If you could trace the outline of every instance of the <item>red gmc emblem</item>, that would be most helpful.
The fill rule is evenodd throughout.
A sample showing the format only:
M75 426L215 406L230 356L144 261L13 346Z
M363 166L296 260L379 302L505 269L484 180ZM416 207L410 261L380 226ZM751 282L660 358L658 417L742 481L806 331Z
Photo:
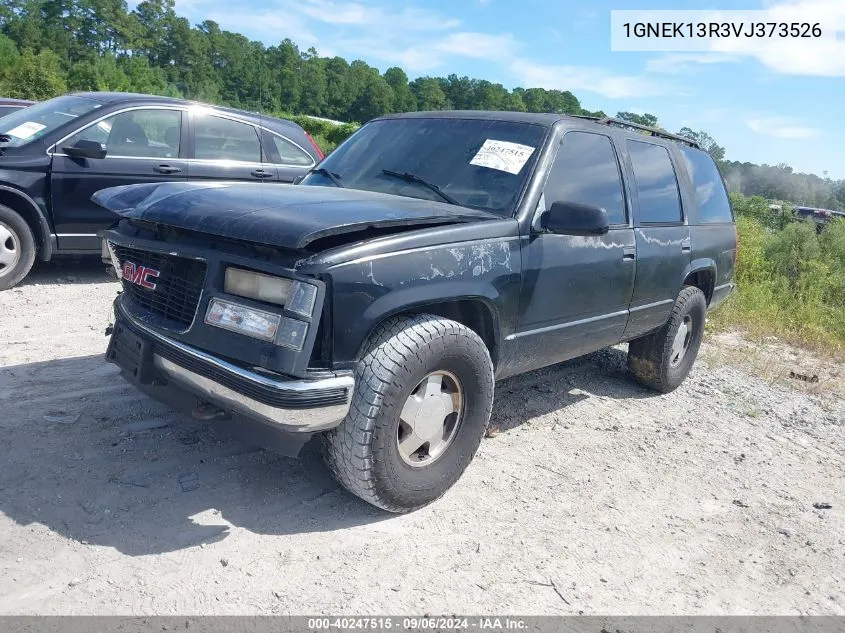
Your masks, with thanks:
M150 279L159 278L160 271L144 266L138 266L134 263L129 261L124 261L122 271L122 278L132 283L143 287L152 290L156 289L156 283Z

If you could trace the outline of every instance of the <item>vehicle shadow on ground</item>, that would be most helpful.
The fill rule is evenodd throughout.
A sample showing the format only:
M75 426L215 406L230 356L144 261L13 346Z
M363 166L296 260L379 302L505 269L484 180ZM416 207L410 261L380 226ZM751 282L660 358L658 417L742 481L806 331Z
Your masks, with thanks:
M298 459L285 458L257 448L215 430L212 423L197 422L149 399L123 380L113 366L103 362L101 354L0 368L0 431L4 438L0 451L0 512L20 525L40 524L75 541L114 548L130 556L168 552L222 540L238 528L269 536L331 531L380 522L393 517L344 492L323 467L316 440L306 445ZM569 393L574 390L617 398L640 397L648 394L622 375L624 352L610 349L590 357L500 382L492 421L504 431L550 411L561 411L588 395Z
M110 274L107 266L100 257L101 256L56 256L48 262L37 261L30 273L19 283L18 287L29 285L64 284L71 283L96 283L117 282L116 276Z
M491 416L491 425L503 431L517 427L529 419L557 412L560 417L565 417L567 407L591 397L618 399L637 399L654 397L658 394L642 387L634 381L627 369L627 351L616 347L603 350L553 366L510 378L497 383L497 395Z

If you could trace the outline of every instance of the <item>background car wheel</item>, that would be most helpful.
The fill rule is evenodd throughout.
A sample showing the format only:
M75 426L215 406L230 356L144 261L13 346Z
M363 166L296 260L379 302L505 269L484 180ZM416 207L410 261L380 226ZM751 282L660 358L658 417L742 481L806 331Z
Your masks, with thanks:
M0 204L0 290L7 290L17 285L28 273L34 264L36 252L35 241L31 230L25 220L10 208Z
M456 482L474 457L490 418L494 391L493 367L486 345L472 330L457 322L430 315L421 315L388 320L375 331L357 368L355 390L349 414L340 426L323 435L322 442L324 459L337 480L349 491L377 507L396 513L413 511L439 498Z
M647 387L663 393L667 393L677 388L687 376L697 356L703 335L706 309L706 300L701 290L697 287L685 286L677 298L670 317L666 324L658 331L630 342L628 353L628 366L637 381Z

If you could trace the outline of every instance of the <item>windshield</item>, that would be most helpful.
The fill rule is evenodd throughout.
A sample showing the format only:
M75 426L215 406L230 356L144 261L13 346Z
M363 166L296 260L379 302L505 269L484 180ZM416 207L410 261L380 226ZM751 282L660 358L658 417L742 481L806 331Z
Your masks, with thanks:
M450 199L463 206L491 211L508 216L512 214L523 185L535 162L547 130L544 126L524 123L478 119L424 118L405 118L375 121L365 125L350 139L320 163L319 171L311 173L302 181L302 185L337 186L440 201Z
M99 107L100 103L86 98L75 96L62 96L47 101L35 104L12 113L0 119L0 144L7 146L18 146L28 143L49 133L77 117L84 115Z

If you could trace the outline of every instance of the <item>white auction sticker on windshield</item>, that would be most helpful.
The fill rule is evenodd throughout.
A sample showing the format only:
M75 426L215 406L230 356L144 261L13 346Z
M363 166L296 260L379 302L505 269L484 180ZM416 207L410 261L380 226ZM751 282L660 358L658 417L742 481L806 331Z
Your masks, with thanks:
M533 147L511 142L487 139L477 153L470 162L471 165L480 166L507 172L513 174L519 173L532 154L535 148Z
M26 122L6 132L7 135L22 139L28 139L46 127L45 125L35 122Z

